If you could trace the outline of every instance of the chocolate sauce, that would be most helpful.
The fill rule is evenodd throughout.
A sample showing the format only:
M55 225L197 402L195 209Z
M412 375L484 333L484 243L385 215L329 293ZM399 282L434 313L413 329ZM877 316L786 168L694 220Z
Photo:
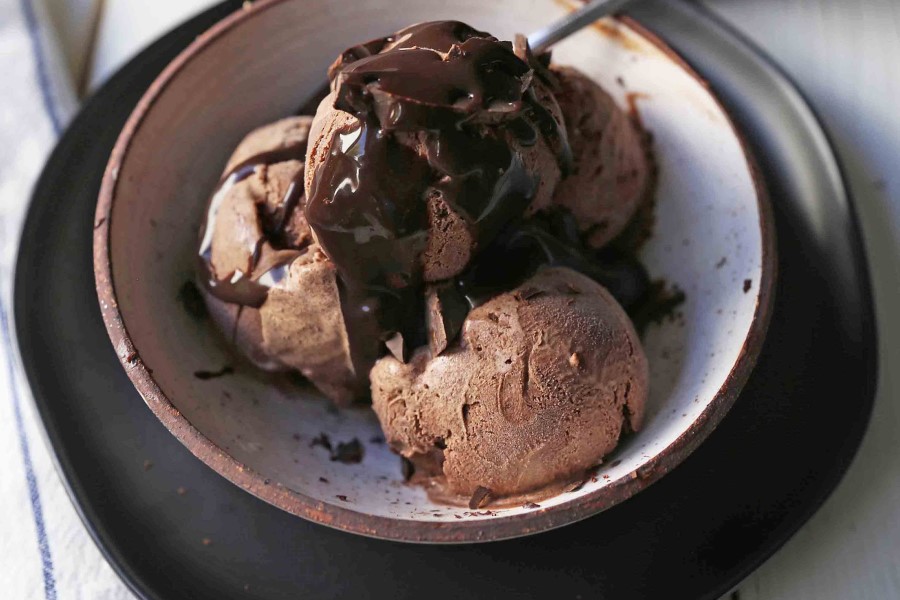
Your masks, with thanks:
M208 206L206 219L201 229L201 242L198 254L198 268L201 282L212 295L224 302L259 308L267 298L269 288L283 279L291 262L300 254L299 249L287 247L284 237L285 228L293 212L304 197L303 168L299 169L286 191L281 203L272 218L260 220L265 224L272 224L263 228L263 233L253 244L246 269L235 271L222 278L218 277L211 263L213 234L220 206L230 189L240 182L254 174L257 168L291 160L304 161L307 143L302 142L252 156L235 166L223 176L216 188Z
M357 124L334 133L329 153L317 170L306 206L307 219L321 247L337 267L342 282L345 319L352 330L354 313L377 314L381 340L398 344L398 332L406 348L424 343L422 318L409 317L424 314L421 257L428 238L427 198L438 196L473 222L477 250L486 247L506 225L524 214L537 189L539 174L530 172L512 143L530 147L543 136L565 169L571 159L564 130L538 99L533 88L534 67L514 53L512 45L458 22L444 21L417 25L346 51L329 71L336 93L335 108L355 115Z
M543 265L568 266L604 284L627 310L645 296L649 283L646 272L634 258L588 248L570 214L558 211L523 218L538 187L540 173L530 172L517 148L533 146L543 140L554 153L564 176L571 166L571 153L565 132L546 105L549 100L538 96L558 87L548 67L550 55L533 56L523 37L514 46L453 20L414 25L395 34L345 50L329 71L336 107L355 116L357 122L334 133L329 154L318 167L305 206L305 215L319 245L337 267L340 300L354 369L364 382L374 361L389 350L401 360L427 342L438 355L457 337L468 310L522 283ZM219 206L229 190L260 167L289 160L305 160L306 142L251 157L228 171L211 198L199 253L201 280L218 299L243 306L261 307L271 287L280 281L303 248L292 247L285 232L293 211L303 204L303 170L299 169L275 213L259 214L263 234L253 243L246 268L219 278L210 264L212 240ZM424 287L422 255L428 239L428 201L438 197L470 220L477 253L465 272L450 280Z
M500 234L491 246L483 253L484 259L476 262L457 278L457 288L473 309L497 295L515 288L543 266L563 266L582 273L606 287L626 311L637 305L646 294L650 284L648 273L635 258L612 250L593 250L583 242L571 213L560 210L540 214L515 224Z

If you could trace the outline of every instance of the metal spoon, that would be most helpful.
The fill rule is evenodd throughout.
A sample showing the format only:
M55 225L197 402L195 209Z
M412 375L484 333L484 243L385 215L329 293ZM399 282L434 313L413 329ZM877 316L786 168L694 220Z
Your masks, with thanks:
M536 54L544 51L557 42L601 18L622 9L626 5L635 0L594 0L556 22L531 34L528 38L530 46Z

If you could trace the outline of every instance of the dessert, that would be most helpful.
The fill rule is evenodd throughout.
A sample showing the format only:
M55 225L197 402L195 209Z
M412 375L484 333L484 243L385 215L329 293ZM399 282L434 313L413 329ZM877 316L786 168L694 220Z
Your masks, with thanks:
M560 67L555 69L559 86L556 96L565 120L574 159L572 173L557 186L554 197L554 204L567 208L575 218L587 242L594 247L601 247L619 235L652 191L653 178L645 147L640 138L643 133L634 126L630 117L616 105L611 96L589 77L570 67Z
M336 270L315 242L305 217L302 181L307 140L312 119L306 115L284 119L253 131L238 145L210 202L200 248L201 290L214 320L235 346L256 365L267 371L297 370L337 403L345 406L368 391L367 377L355 374L350 358L347 330L341 310Z
M390 355L378 360L371 374L373 407L393 448L413 463L417 477L435 478L442 494L470 498L480 487L501 498L538 490L547 495L546 485L565 485L577 479L615 448L622 431L640 429L647 390L647 363L630 319L605 288L569 268L545 267L515 289L501 293L469 313L457 344L435 358L427 347L420 348L406 365Z
M523 36L506 43L454 20L420 24L346 50L329 69L330 91L313 116L290 117L251 132L234 152L211 199L201 236L199 270L205 300L221 330L243 354L263 370L297 370L340 406L371 400L391 447L414 465L417 478L450 502L477 495L498 500L548 494L578 480L616 446L622 434L640 427L647 393L647 364L637 334L625 311L639 301L648 285L640 265L608 247L652 193L652 171L642 131L597 84L572 68L550 67L549 55L533 56Z

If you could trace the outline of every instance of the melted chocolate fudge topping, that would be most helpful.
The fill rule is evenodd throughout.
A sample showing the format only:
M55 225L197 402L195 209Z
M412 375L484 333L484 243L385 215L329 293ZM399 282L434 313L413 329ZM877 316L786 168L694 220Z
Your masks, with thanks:
M225 302L258 308L266 299L269 288L282 280L286 275L288 266L300 253L301 248L290 248L284 240L284 231L292 212L300 203L304 196L303 169L299 169L285 193L280 205L273 217L262 219L263 233L253 244L246 270L237 270L223 277L217 276L211 263L213 234L220 204L232 187L253 174L257 168L291 160L304 161L307 143L303 142L256 155L247 159L234 167L221 179L210 201L206 219L201 228L201 243L198 254L198 268L201 282L212 295Z
M507 224L524 214L536 191L540 174L529 172L515 146L528 147L543 137L565 169L571 158L564 129L538 101L532 84L535 73L527 52L518 57L512 45L456 21L417 24L392 36L348 49L330 69L336 107L357 117L355 126L335 132L329 154L316 171L306 209L307 219L320 245L336 266L343 282L345 316L352 328L352 314L377 312L382 340L394 339L399 332L411 348L424 342L421 319L409 319L409 314L423 315L421 255L428 237L427 198L439 197L474 222L477 250L486 247Z
M549 55L533 56L523 36L512 45L454 20L415 25L392 35L347 49L329 70L336 108L356 116L355 125L335 132L329 153L315 172L309 197L303 202L303 168L299 169L274 215L261 213L262 235L253 244L246 269L218 275L211 265L212 238L219 206L229 190L263 166L290 160L305 161L306 142L253 156L231 169L216 186L202 230L198 260L201 283L220 301L258 308L304 248L292 247L284 232L293 211L302 205L317 242L337 267L341 305L355 371L364 380L378 357L388 350L403 361L412 349L427 343L437 355L457 337L468 310L507 290L513 289L545 265L570 267L604 284L626 309L634 305L648 287L648 276L636 259L590 249L583 241L572 216L560 210L523 218L538 187L540 174L528 171L519 149L544 141L554 154L564 176L571 166L571 153L564 128L537 97L534 82L539 79L545 88L555 89L555 79L548 69ZM428 201L440 198L472 222L477 252L465 271L455 278L425 286L422 259L428 236Z

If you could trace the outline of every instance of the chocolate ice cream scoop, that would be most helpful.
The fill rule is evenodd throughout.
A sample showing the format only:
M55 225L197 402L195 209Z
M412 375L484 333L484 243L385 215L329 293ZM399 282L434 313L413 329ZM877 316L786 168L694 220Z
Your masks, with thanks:
M302 181L310 117L291 117L260 128L250 133L236 148L226 168L225 173L210 202L203 230L199 258L201 286L209 311L220 328L246 356L261 368L274 371L295 369L312 381L323 393L342 405L368 392L367 369L357 372L352 359L350 337L341 306L336 270L313 239L305 217ZM378 352L377 339L366 345L365 329L357 329L361 337L352 345L359 351Z
M499 499L537 493L549 496L581 478L617 445L622 433L641 427L648 387L648 365L638 337L625 312L601 285L567 268L544 268L519 286L484 303L467 316L459 342L434 358L426 347L417 351L408 365L388 356L378 361L371 373L373 404L391 447L413 463L418 478L431 478L438 494L465 500L477 493Z
M412 26L393 35L348 49L330 69L333 93L320 105L307 157L307 218L319 244L338 269L347 298L367 314L376 314L385 340L399 332L414 347L420 326L407 316L422 313L421 284L459 275L506 224L547 205L570 159L564 126L551 89L550 73L520 44L516 47L456 21L442 21Z
M571 67L553 67L558 83L556 97L565 119L574 162L571 174L558 185L554 194L553 203L570 211L576 219L588 243L594 247L601 247L621 233L641 204L647 201L653 190L653 166L650 160L645 135L628 114L618 107L612 97L588 76Z

